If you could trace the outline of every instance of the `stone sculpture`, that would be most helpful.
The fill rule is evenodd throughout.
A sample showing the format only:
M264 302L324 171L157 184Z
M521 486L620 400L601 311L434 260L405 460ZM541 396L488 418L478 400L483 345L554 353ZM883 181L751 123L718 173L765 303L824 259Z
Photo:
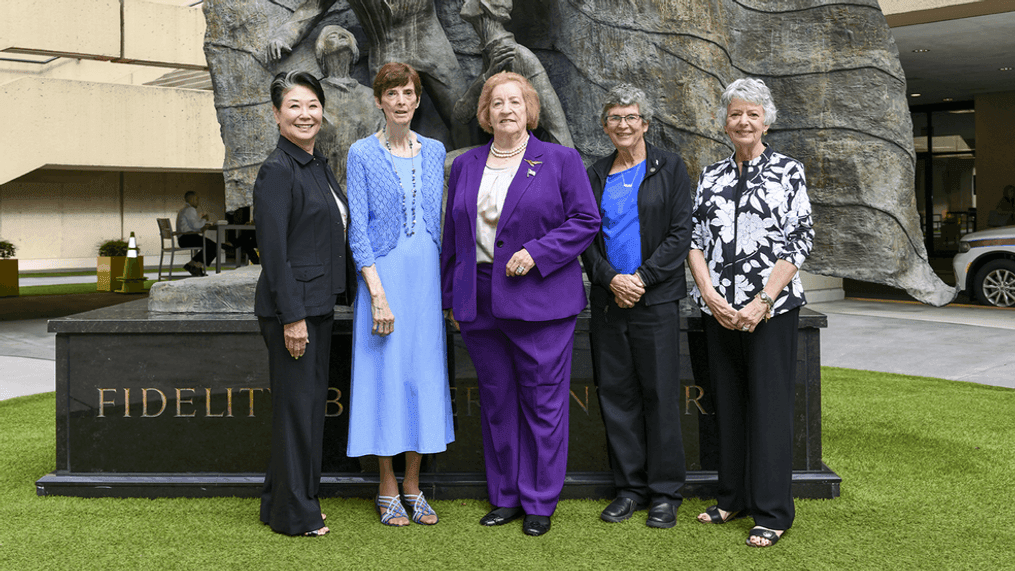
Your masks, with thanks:
M376 109L372 90L350 77L351 65L360 58L356 39L349 31L339 25L330 25L322 28L315 45L315 53L319 64L325 75L321 81L325 94L324 118L317 142L333 170L340 185L345 189L346 160L349 146L354 142L380 130L384 125L383 115Z
M456 148L469 144L469 130L451 121L455 103L464 93L466 81L454 51L437 18L433 0L348 0L369 40L369 67L372 77L383 63L394 61L406 63L414 67L420 75L425 92L432 98L438 112L450 129L452 141ZM269 59L277 60L310 31L336 0L304 0L287 21L277 28L268 44Z
M544 67L535 54L515 40L515 36L504 28L504 24L510 21L513 0L466 0L461 11L461 17L473 26L482 44L484 71L472 82L465 95L455 104L455 119L464 124L475 117L479 98L485 81L500 71L513 71L527 78L539 94L541 107L539 127L546 132L550 141L573 148L574 144L561 103Z
M537 57L558 97L575 147L588 162L613 150L598 123L599 105L606 90L620 82L636 83L654 99L658 113L647 136L653 144L680 151L693 177L704 166L732 153L721 129L718 98L723 86L740 76L764 78L774 94L781 114L767 138L770 144L805 163L815 220L816 246L804 269L810 272L886 284L907 290L914 298L936 305L948 303L955 295L929 268L916 207L914 188L915 155L903 74L890 30L875 0L513 0L512 18L502 26ZM445 68L451 65L448 45L457 57L459 74L476 77L484 73L483 40L461 17L462 0L373 1L351 0L205 0L207 52L226 149L227 210L249 205L253 174L277 138L267 101L266 85L275 71L288 68L317 69L309 39L325 24L341 24L370 45L372 62L428 40L442 47L417 50ZM265 48L281 27L288 31L290 53L277 63L267 59ZM463 79L458 96L441 100L447 122L466 85ZM369 70L357 64L352 77L369 84ZM411 26L393 16L419 9Z

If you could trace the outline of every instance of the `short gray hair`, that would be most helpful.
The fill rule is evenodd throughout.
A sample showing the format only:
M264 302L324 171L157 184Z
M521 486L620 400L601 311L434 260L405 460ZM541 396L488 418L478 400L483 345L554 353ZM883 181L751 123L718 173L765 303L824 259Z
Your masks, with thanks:
M733 99L739 99L762 107L764 114L764 125L772 125L776 120L778 112L770 90L762 80L750 78L741 78L730 83L720 97L721 107L719 115L721 125L725 127L728 108Z
M607 92L601 113L601 124L605 125L607 116L610 109L622 106L637 105L639 109L639 113L646 124L650 123L652 119L653 110L648 98L644 91L630 84L624 83L614 87Z

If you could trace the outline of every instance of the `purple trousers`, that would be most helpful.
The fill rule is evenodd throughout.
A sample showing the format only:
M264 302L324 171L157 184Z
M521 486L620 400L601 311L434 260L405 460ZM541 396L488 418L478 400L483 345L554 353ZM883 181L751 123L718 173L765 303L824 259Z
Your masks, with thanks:
M462 337L477 372L487 482L490 503L497 507L522 507L527 515L551 516L555 510L565 479L568 448L569 393L573 340L577 317L537 322L496 318L491 311L490 264L478 265L477 286L477 319L460 323Z

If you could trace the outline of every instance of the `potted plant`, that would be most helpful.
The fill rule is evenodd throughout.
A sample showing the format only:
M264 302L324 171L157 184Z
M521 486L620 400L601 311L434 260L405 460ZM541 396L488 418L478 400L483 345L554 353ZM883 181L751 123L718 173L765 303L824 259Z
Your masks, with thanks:
M121 239L115 239L101 242L98 249L97 266L97 291L110 292L119 289L121 284L117 278L122 277L128 249L128 241ZM138 263L143 270L143 256L138 256Z
M0 239L0 297L14 297L19 295L19 285L18 260L14 258L16 251L14 244L6 240Z

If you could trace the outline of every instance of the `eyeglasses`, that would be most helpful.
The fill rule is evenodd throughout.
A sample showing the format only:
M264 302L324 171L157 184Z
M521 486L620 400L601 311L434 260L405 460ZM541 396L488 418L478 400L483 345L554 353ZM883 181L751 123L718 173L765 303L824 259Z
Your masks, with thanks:
M618 126L622 121L626 121L630 125L635 126L641 123L642 119L642 115L638 114L630 114L625 116L615 115L610 115L606 117L606 123L611 126Z

